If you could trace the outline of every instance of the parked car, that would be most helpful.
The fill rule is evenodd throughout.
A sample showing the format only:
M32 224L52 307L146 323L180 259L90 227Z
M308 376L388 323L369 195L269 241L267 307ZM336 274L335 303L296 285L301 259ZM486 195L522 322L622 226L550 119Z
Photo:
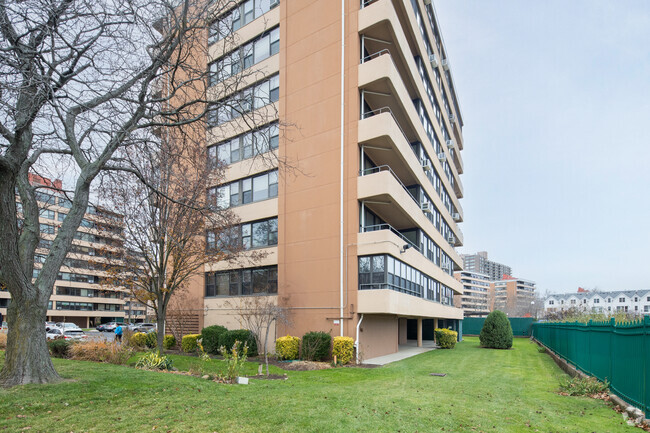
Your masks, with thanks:
M59 329L66 330L81 330L81 328L77 325L73 323L69 322L57 322L56 325Z
M53 322L45 322L45 327L46 331L49 331L50 329L57 328L56 324Z
M156 324L150 323L142 323L135 327L133 331L138 332L148 333L155 332L157 328Z
M113 332L116 327L117 327L117 323L115 322L110 322L100 325L96 328L98 331L107 332Z
M84 340L88 337L87 336L81 329L66 329L68 330L63 330L63 336L65 340Z
M51 340L64 337L63 336L63 331L60 329L56 327L52 327L48 330L46 330L46 338L47 340Z

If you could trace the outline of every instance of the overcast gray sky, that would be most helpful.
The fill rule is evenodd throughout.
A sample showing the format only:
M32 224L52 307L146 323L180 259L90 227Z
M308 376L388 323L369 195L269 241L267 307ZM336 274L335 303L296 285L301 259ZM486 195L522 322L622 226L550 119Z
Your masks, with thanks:
M489 251L489 259L510 265L517 277L535 280L540 291L573 292L578 286L603 290L650 289L650 79L650 0L556 0L534 1L508 0L435 0L435 6L451 64L464 122L464 176L465 198L461 201L465 212L463 252Z

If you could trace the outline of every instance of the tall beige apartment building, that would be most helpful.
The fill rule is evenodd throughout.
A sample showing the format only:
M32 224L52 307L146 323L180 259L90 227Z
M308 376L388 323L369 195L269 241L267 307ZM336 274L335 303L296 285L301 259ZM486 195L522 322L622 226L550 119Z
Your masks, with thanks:
M57 322L71 322L83 327L90 327L112 321L124 321L139 322L144 321L146 310L144 306L129 299L125 292L118 287L111 286L106 281L106 255L123 247L123 224L121 216L104 208L93 206L89 206L73 241L72 246L59 272L47 310L47 320ZM30 175L30 183L40 188L35 192L40 214L39 218L41 239L36 250L34 276L35 279L38 275L54 238L72 203L62 191L62 184L60 180L53 181L36 175ZM6 288L0 286L0 312L6 317L6 310L11 302L11 297ZM22 206L17 197L17 210L20 218Z
M245 249L267 253L255 263L209 264L191 290L204 296L202 325L222 324L234 329L240 326L231 304L243 296L265 296L290 311L291 325L279 324L276 335L302 335L308 331L324 331L351 337L358 342L359 352L365 359L396 352L401 344L433 339L433 327L459 328L464 313L454 305L454 297L462 292L462 285L452 273L462 268L462 259L455 248L463 244L461 223L463 124L449 62L431 0L245 0L212 20L208 37L209 54L206 64L211 74L207 97L222 98L235 108L214 110L208 118L207 143L209 156L227 163L226 178L207 191L220 206L232 208L242 220L234 232ZM233 94L227 94L227 78L241 71L255 70ZM242 121L241 113L263 113L266 121L253 125ZM256 152L270 152L289 164L269 165L272 158L254 158ZM219 242L218 237L208 233L207 244Z

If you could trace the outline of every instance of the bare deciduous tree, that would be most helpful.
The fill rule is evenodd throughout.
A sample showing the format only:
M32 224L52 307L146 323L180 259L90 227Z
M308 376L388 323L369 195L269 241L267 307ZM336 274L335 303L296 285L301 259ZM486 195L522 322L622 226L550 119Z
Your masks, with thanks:
M0 283L6 285L12 297L7 316L9 331L5 362L0 375L0 385L7 386L30 383L45 383L59 380L48 353L43 324L54 283L88 205L92 183L103 170L124 171L140 175L123 157L148 148L159 141L154 134L201 120L217 105L234 104L233 109L242 109L238 100L222 98L237 84L234 80L206 95L206 20L233 6L231 1L195 2L188 0L121 0L99 1L71 0L27 0L16 2L0 1L0 222ZM49 169L56 170L64 180L71 203L67 216L58 230L37 277L33 278L35 252L39 243L39 214L35 187L29 183L29 174ZM22 203L20 229L16 208L17 199Z
M279 305L273 300L267 296L250 296L237 299L236 301L228 301L225 305L234 310L237 315L241 326L249 330L254 334L258 348L263 348L265 359L266 371L266 375L269 376L268 353L268 340L271 327L274 323L289 324L290 318L288 309Z

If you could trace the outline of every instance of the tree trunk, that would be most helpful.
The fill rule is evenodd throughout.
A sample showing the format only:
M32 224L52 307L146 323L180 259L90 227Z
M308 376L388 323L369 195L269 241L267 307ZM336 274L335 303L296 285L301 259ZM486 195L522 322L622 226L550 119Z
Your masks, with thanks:
M7 310L7 320L9 329L5 357L5 362L0 375L0 386L7 387L32 383L48 383L57 382L62 379L55 370L50 357L45 334L45 325L48 297L43 301L24 298L18 302L13 299Z
M157 346L159 354L163 354L164 347L163 342L164 344L165 326L165 312L159 307L157 314Z

